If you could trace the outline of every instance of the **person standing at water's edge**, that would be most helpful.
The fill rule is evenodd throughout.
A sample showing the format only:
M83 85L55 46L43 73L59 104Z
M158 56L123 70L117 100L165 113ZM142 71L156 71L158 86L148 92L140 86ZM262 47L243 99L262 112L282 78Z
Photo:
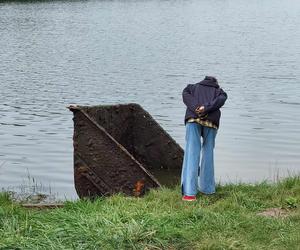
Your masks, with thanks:
M211 194L215 193L214 164L214 157L213 153L215 144L215 139L219 126L219 122L221 115L220 109L224 104L227 98L227 94L220 87L216 78L211 76L206 76L201 82L194 84L190 84L185 87L182 94L183 101L187 108L185 116L186 132L186 143L183 162L181 179L182 199L186 201L192 201L196 200L196 195L198 191L205 194ZM201 165L200 162L200 152L201 154Z

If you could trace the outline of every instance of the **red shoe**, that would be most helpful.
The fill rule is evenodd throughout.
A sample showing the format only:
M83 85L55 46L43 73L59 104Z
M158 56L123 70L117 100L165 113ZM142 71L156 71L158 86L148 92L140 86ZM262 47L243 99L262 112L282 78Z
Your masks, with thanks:
M196 196L192 195L194 196L184 195L182 198L183 201L196 201Z

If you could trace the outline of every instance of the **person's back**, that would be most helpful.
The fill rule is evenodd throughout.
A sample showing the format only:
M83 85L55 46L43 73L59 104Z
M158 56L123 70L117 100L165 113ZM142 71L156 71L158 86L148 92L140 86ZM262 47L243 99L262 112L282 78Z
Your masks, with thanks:
M220 109L224 104L227 98L227 94L219 87L217 79L213 77L206 76L204 80L195 84L190 84L182 91L183 101L187 107L185 116L186 132L186 145L183 164L181 182L182 188L183 200L195 200L198 188L201 193L210 194L215 193L214 166L213 151L221 114ZM202 150L201 166L199 166L200 160L200 151ZM203 139L203 143L201 143L201 136ZM198 178L198 185L197 182L197 176Z
M227 94L222 90L218 84L217 79L213 77L206 76L205 79L198 83L194 84L189 84L183 91L183 101L187 107L185 118L185 123L190 118L202 118L211 121L218 129L219 125L219 122L221 114L220 110L219 110L221 106L223 106L227 98ZM204 111L199 113L196 109L202 106L204 107Z

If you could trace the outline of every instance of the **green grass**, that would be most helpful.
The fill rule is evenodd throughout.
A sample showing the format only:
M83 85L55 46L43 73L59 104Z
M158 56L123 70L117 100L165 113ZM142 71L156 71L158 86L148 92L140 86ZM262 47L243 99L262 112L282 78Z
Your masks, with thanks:
M93 202L86 200L81 200L74 202L66 202L64 208L51 210L27 210L10 201L8 195L3 193L0 196L0 249L300 249L300 177L286 179L275 184L269 184L265 182L255 185L241 184L218 186L216 195L210 196L199 196L196 203L188 203L181 201L180 188L153 190L142 198L135 198L118 195L108 198L99 198ZM272 207L283 207L289 209L289 216L285 218L271 218L259 216L256 213Z

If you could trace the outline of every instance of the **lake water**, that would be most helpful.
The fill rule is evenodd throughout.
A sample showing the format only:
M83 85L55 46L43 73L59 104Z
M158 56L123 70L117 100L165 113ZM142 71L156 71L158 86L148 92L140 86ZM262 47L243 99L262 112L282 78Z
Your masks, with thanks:
M185 128L183 124L184 108L180 94L186 84L198 82L206 75L215 75L229 97L222 111L222 119L216 142L216 180L223 182L273 180L278 176L300 173L300 0L197 0L185 1L181 0L165 1L157 0L117 1L72 1L0 3L0 188L12 189L27 182L28 177L57 193L59 197L76 198L73 180L72 135L73 131L72 114L65 107L71 103L86 105L136 102L140 104L155 117L160 124L171 134L180 145L184 146Z

